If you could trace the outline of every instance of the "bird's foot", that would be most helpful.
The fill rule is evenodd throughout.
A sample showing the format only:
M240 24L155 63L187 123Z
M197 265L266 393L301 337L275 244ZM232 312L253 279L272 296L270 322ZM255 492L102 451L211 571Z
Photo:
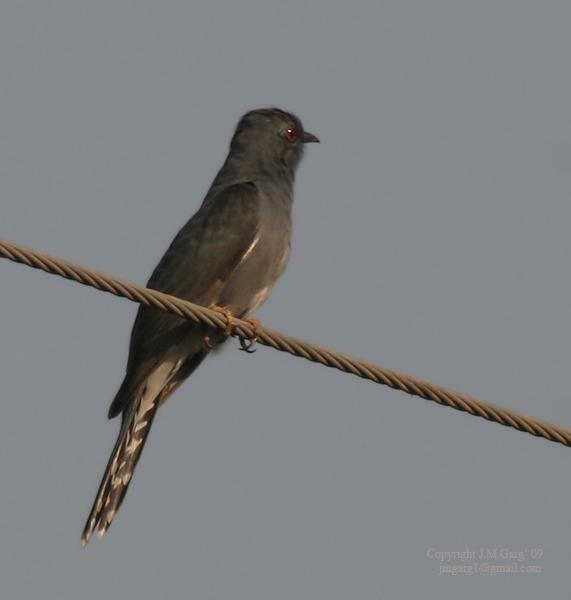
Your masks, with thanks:
M227 337L231 336L233 333L235 325L235 319L232 313L228 309L215 305L209 307L214 311L218 312L223 315L226 319L226 325L225 329L223 333Z
M262 324L260 320L253 318L243 319L247 322L252 326L254 335L251 339L240 337L240 345L242 350L248 353L253 353L257 350L253 347L259 338L259 337L263 330Z

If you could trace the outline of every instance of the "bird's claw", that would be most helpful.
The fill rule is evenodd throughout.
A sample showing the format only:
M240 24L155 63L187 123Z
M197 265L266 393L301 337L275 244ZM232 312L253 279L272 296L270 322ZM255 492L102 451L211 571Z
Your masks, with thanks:
M227 337L231 336L233 333L235 325L235 320L233 314L228 309L221 307L215 305L211 307L211 309L223 315L226 319L226 327L223 333Z
M251 354L257 350L252 347L256 344L263 329L261 322L258 319L250 318L247 319L243 319L247 322L252 326L254 335L253 334L253 338L249 339L242 337L239 338L241 350Z
M223 332L224 337L228 337L232 335L235 327L235 319L232 313L228 309L214 305L209 308L225 316L226 322L226 326ZM203 342L205 347L210 350L214 348L221 341L213 334L206 333L203 338ZM213 328L210 328L213 333Z
M255 340L241 337L239 338L240 346L240 350L245 352L251 354L256 352L256 348L253 348L256 342Z

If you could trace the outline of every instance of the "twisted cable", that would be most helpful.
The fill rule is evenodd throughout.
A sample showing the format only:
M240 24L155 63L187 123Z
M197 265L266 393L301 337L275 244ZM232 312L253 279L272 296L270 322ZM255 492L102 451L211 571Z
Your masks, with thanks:
M235 319L232 335L244 339L256 339L259 343L296 356L414 395L526 433L571 447L571 430L521 413L486 402L474 397L335 351L264 327L261 332L255 331L253 325L247 321ZM57 275L114 295L208 325L224 331L228 324L226 319L220 312L203 307L170 295L129 282L4 240L0 240L0 257Z

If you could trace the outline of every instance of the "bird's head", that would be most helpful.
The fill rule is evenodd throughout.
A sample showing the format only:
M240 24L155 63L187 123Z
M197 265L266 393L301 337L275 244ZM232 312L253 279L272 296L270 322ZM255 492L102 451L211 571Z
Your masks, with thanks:
M305 131L299 118L292 114L276 108L266 108L253 110L245 114L239 122L231 142L231 152L242 154L245 159L255 161L270 168L274 165L283 166L293 171L297 166L303 154L305 143L320 142L315 135Z

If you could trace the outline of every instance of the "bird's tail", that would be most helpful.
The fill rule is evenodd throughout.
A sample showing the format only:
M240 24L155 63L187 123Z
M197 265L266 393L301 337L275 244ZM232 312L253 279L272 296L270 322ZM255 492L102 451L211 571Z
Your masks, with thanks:
M156 397L150 400L144 398L146 394L144 390L137 400L126 410L118 437L109 460L92 508L81 537L81 542L84 547L89 541L93 533L97 529L99 535L103 536L109 527L123 500L153 422L157 410L160 403Z
M131 402L125 407L120 431L81 537L82 547L87 544L96 529L100 537L105 534L122 503L158 409L161 404L183 382L179 380L173 381L172 379L179 365L165 362L149 376L134 394Z

